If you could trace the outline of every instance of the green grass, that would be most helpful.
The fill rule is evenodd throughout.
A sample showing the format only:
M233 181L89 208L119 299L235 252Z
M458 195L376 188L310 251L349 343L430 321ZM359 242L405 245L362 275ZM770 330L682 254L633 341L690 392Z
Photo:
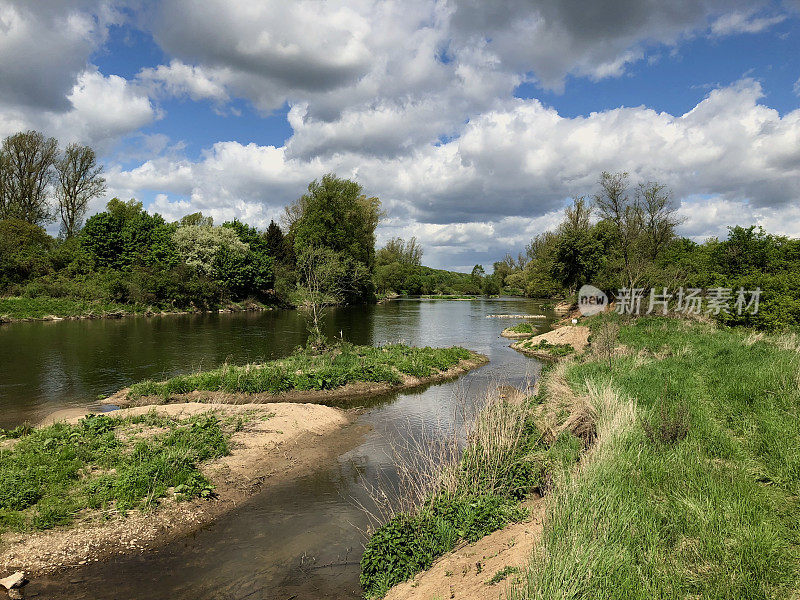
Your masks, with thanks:
M481 413L458 462L454 465L441 465L442 473L435 488L416 509L397 514L374 532L367 543L361 561L361 582L366 598L381 598L393 586L430 567L435 559L454 548L460 540L473 542L511 522L521 520L526 514L520 503L533 492L543 490L553 473L574 464L582 448L581 441L567 432L549 447L533 420L533 399L522 406L499 400Z
M650 599L655 598L797 598L800 581L800 360L796 347L765 338L758 342L745 331L718 329L706 324L661 318L643 318L621 327L618 341L631 350L609 363L591 358L568 367L566 376L572 388L580 393L599 389L614 390L618 407L627 398L633 408L629 418L607 416L613 405L599 406L598 442L590 461L557 487L550 501L541 551L534 556L527 584L517 595L528 598Z
M436 374L474 356L470 351L460 347L442 348L418 348L395 344L379 347L357 346L343 344L333 350L317 355L302 349L287 358L264 363L241 366L226 365L218 369L178 376L162 382L146 381L131 386L130 397L157 396L168 398L173 395L199 390L235 393L277 393L295 390L329 390L357 382L400 384L402 374L423 378Z
M40 429L15 430L7 437L14 440L0 445L0 531L37 531L68 524L89 508L106 516L135 509L149 509L172 492L180 500L213 495L213 485L199 472L198 465L205 461L229 454L229 436L242 425L241 419L221 419L208 413L182 420L150 412L140 416L121 418L93 414L74 425L59 423Z
M0 320L41 319L48 316L53 316L62 318L92 315L100 316L110 313L121 313L144 312L145 307L135 306L103 301L78 300L66 298L39 297L35 298L23 297L0 298Z
M563 357L574 353L575 351L574 347L570 344L563 343L553 344L544 339L543 339L535 344L522 345L525 349L542 352L554 357Z
M508 331L512 333L525 334L531 334L535 333L535 328L531 323L524 322L507 328Z

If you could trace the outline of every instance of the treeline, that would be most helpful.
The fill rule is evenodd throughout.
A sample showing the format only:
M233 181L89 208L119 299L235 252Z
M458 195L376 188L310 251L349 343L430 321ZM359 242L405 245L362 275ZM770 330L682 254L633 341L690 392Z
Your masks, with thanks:
M563 222L554 230L537 235L517 259L510 256L493 265L498 286L520 289L528 297L573 298L579 286L588 283L613 294L624 288L650 288L675 290L680 287L708 290L714 288L761 290L758 313L722 313L716 317L729 324L746 325L769 329L800 325L800 240L769 234L757 227L731 227L725 240L712 238L701 244L675 234L680 221L669 190L659 183L647 182L631 187L627 173L603 173L599 182L599 192L592 197L577 197L565 211Z
M103 211L84 220L89 201L105 192L105 182L92 149L72 144L60 152L57 141L32 130L6 138L0 149L0 295L33 298L64 298L115 303L166 310L207 309L242 301L299 305L310 299L332 303L363 301L374 298L375 232L380 214L380 200L364 196L360 184L329 174L309 185L307 193L286 208L284 229L273 221L264 232L235 220L216 226L211 218L195 212L176 222L168 222L160 215L146 212L141 202L112 199ZM55 239L43 227L60 218L60 235Z

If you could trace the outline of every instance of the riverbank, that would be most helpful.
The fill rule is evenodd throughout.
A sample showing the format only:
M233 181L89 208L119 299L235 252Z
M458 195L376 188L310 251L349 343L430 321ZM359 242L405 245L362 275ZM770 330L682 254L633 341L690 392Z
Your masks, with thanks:
M560 363L549 375L553 394L566 404L582 408L570 412L592 418L596 442L578 468L555 486L549 498L543 535L518 596L531 598L576 597L643 600L658 597L733 598L793 598L797 595L800 558L797 521L800 487L800 390L798 384L799 337L795 334L769 336L695 321L649 317L626 323L610 315L590 320L595 334L608 322L620 326L609 355L589 355L582 361Z
M145 381L122 390L106 399L107 403L123 406L172 402L288 402L321 403L406 389L450 379L488 363L487 357L460 347L440 348L416 348L398 344L376 347L342 344L326 352L315 354L307 350L301 350L286 358L263 363L240 366L225 365L218 369L179 376L161 382Z
M54 461L39 456L39 473L45 472L48 483L14 498L3 497L0 524L0 572L22 570L32 575L102 560L117 554L148 551L172 539L184 536L228 511L265 486L298 475L359 444L367 429L353 424L353 414L330 407L298 404L215 405L188 404L135 408L83 419L76 417L30 432L18 439L3 441L3 477L8 477L40 446L47 445ZM24 481L18 481L17 492L25 490Z
M798 357L800 337L796 334L773 335L717 328L712 323L655 317L621 322L615 314L586 319L595 337L604 341L583 354L561 361L544 373L532 416L546 443L569 433L583 441L576 461L553 470L544 489L543 527L510 524L475 543L460 546L429 565L429 569L388 592L388 599L442 597L460 599L495 598L503 592L510 598L588 597L645 600L653 597L792 598L797 594L798 536L796 522L800 484ZM529 550L522 564L508 550L513 545ZM475 572L478 562L499 570ZM492 586L501 579L507 582L505 590Z
M144 305L133 305L101 301L94 301L44 297L33 298L21 297L0 298L0 323L71 320L82 319L123 318L133 316L158 316L215 313L224 313L272 310L272 307L256 301L230 302L219 308L210 310L165 310Z
M523 340L511 344L511 348L534 358L548 360L554 360L575 354L580 354L587 348L591 331L589 327L584 326L564 325L545 333L534 336L528 336Z

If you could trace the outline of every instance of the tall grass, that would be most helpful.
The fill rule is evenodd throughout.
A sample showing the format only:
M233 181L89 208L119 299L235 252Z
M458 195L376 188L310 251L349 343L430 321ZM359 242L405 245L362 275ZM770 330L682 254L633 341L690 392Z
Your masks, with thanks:
M563 376L573 395L588 397L597 417L597 440L579 468L558 484L549 500L544 537L531 562L527 582L514 596L529 598L607 598L612 599L697 598L796 598L800 584L800 394L798 383L800 355L788 338L753 337L746 332L715 328L708 324L661 318L643 318L620 327L619 340L624 348L610 362L603 355L564 367ZM681 435L666 435L679 428Z
M579 440L567 432L551 445L545 443L542 432L535 423L536 402L522 393L504 397L489 393L474 418L467 421L463 437L457 431L439 443L426 444L417 442L417 447L406 449L398 463L400 486L395 495L389 497L384 490L374 498L382 509L381 525L371 534L361 561L361 583L368 598L381 597L394 585L429 567L437 557L452 549L459 540L475 541L510 522L525 517L520 502L534 491L543 491L555 464L573 464L581 447Z
M287 358L260 364L237 366L225 365L218 369L179 376L160 382L148 380L131 386L130 397L151 396L168 397L197 390L236 393L278 393L293 390L321 390L334 389L355 382L366 382L400 384L403 375L424 378L446 370L475 355L461 347L441 348L418 348L395 344L379 347L355 346L346 343L319 355L306 350L299 350Z

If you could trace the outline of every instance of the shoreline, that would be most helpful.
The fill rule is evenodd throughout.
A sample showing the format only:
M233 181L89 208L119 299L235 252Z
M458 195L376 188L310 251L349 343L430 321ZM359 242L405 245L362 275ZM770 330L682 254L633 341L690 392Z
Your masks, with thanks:
M131 510L126 516L114 515L105 521L101 510L90 510L72 525L31 533L5 532L0 537L0 571L23 571L29 576L49 574L107 560L115 556L152 551L176 539L184 537L231 511L268 486L298 477L360 444L369 427L355 422L358 413L319 405L288 403L226 405L189 403L160 406L143 406L114 412L121 417L155 411L161 414L184 416L214 412L227 416L247 414L258 416L232 435L230 454L200 465L200 469L216 486L214 498L178 502L174 497L163 498L158 506L150 511ZM80 417L74 414L66 422L77 422Z
M51 314L40 317L11 317L6 314L0 314L0 326L7 324L19 323L73 321L84 320L123 319L134 317L144 317L148 318L193 315L228 314L250 312L268 312L277 309L275 307L257 304L238 307L234 305L229 305L223 308L206 310L192 310L158 311L153 310L133 311L124 310L116 311L106 311L98 313L91 312L73 315L59 315Z
M455 366L426 377L417 377L401 374L401 384L363 382L354 382L338 388L326 390L294 390L278 393L263 392L249 393L196 390L191 392L171 395L168 400L158 396L143 396L133 399L129 398L130 387L123 389L104 399L102 403L115 405L121 408L155 404L177 404L190 402L203 403L221 403L233 405L248 403L256 404L281 403L326 404L330 402L374 396L411 389L449 380L489 363L488 357L471 351L471 358L462 360Z

